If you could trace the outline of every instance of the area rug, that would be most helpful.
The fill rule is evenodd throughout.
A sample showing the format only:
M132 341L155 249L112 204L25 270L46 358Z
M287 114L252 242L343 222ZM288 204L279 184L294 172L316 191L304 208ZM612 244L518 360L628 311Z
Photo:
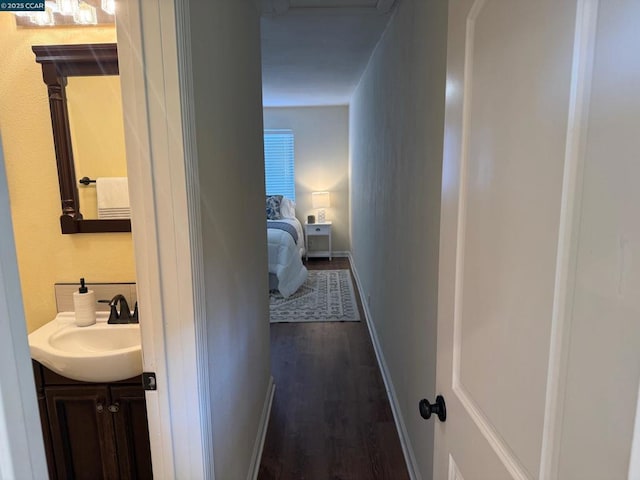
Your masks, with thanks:
M271 292L270 297L270 323L289 322L316 322L339 321L359 321L360 319L353 287L349 270L310 270L306 281L297 292L286 299L278 292Z

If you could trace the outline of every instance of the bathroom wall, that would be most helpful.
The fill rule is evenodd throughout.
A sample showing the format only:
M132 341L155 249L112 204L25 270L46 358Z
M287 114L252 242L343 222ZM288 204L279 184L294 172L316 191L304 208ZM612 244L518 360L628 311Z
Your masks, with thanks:
M102 234L62 235L59 222L60 200L47 90L42 78L41 68L31 50L31 45L83 43L107 43L116 41L115 27L37 28L17 28L12 13L0 13L0 132L8 181L19 269L28 331L32 331L53 318L56 312L54 282L76 282L82 275L90 282L135 282L135 274L131 236L127 233Z
M264 126L268 129L284 128L293 130L294 134L296 209L296 216L303 224L309 214L317 215L317 210L312 209L311 196L312 191L330 191L331 208L326 209L326 219L332 221L332 246L334 251L350 251L349 184L349 106L276 108L264 108ZM313 246L317 251L321 246ZM326 240L318 238L313 240Z

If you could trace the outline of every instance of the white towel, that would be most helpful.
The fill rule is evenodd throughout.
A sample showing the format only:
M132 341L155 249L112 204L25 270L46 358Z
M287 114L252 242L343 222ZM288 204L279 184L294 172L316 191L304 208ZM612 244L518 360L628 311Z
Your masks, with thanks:
M130 218L130 211L128 185L127 177L98 177L96 181L98 216L99 219Z

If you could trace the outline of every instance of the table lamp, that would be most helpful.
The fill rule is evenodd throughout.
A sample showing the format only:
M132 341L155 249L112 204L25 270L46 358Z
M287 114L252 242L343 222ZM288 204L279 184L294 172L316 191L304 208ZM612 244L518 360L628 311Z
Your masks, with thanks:
M314 209L318 209L318 223L324 223L326 219L325 214L325 208L330 207L330 193L326 191L321 192L312 192L312 205Z

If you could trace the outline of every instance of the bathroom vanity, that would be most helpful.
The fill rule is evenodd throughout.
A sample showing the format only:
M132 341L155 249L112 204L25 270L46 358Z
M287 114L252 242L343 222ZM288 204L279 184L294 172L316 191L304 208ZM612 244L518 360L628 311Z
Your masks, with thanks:
M59 375L34 360L33 365L50 479L152 479L152 469L145 399L141 376L112 383L91 383L72 380Z

